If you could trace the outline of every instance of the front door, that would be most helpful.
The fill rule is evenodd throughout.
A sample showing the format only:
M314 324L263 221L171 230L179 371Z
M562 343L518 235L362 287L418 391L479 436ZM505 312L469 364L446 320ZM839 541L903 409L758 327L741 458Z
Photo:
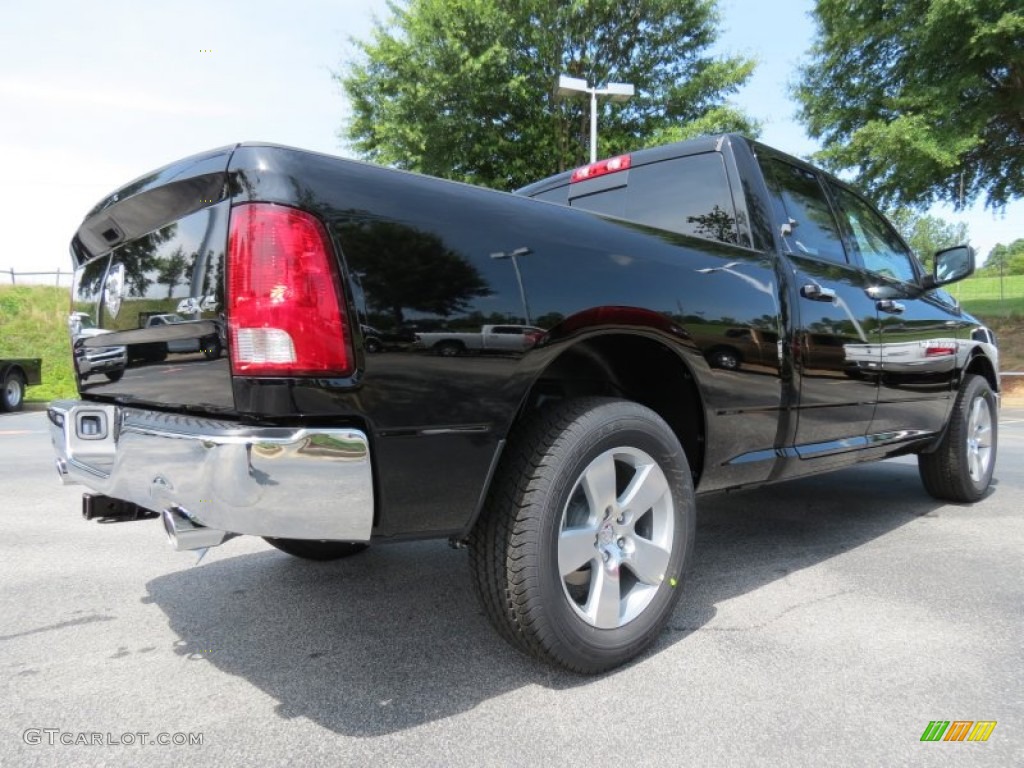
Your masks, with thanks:
M890 225L866 202L850 190L831 182L829 186L844 225L864 267L869 292L879 313L880 329L879 398L870 430L873 434L886 435L896 432L935 432L942 428L951 405L956 372L957 339L965 325L956 306L938 291L922 292L918 265L911 252Z

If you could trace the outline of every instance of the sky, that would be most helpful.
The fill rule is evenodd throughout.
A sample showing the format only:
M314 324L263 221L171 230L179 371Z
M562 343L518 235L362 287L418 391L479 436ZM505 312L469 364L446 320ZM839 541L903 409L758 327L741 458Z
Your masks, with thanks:
M376 15L387 16L386 0L166 0L160 3L114 0L0 0L0 232L0 270L34 271L69 270L68 244L86 212L100 199L144 173L194 153L240 141L262 140L351 157L337 133L348 115L346 98L332 76L354 52L349 37L366 38ZM764 122L761 140L791 154L805 156L817 148L795 119L796 108L787 87L813 37L812 0L719 0L723 31L717 46L721 54L744 54L759 61L753 78L731 101ZM972 243L983 258L995 244L1024 237L1024 200L998 215L979 207L959 214L946 207L932 211L948 220L968 223Z

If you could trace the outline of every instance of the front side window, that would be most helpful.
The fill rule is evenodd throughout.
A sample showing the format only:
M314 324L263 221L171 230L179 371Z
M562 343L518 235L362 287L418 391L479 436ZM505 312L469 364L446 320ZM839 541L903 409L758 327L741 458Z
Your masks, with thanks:
M826 196L816 174L810 171L774 158L761 158L761 166L766 178L778 196L788 222L783 225L782 234L787 250L793 254L809 256L843 264L848 261L839 230Z
M845 218L854 242L867 269L878 275L905 282L915 282L917 278L913 265L913 257L888 223L860 198L848 190L831 184L841 215Z

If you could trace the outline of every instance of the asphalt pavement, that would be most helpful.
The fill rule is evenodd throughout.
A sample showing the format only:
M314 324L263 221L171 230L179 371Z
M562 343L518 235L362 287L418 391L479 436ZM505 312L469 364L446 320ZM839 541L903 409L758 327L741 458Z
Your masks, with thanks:
M466 554L437 541L379 546L345 562L313 563L296 560L249 536L231 540L194 567L195 555L170 551L158 521L101 524L80 519L80 487L61 487L55 474L44 412L0 416L0 766L360 765L899 766L1024 764L1024 409L1003 408L996 482L989 497L972 507L938 503L923 493L913 459L900 459L753 491L701 499L693 570L680 606L655 647L629 666L593 679L546 668L506 646L485 621L471 592ZM921 742L923 731L934 721L996 721L986 742Z

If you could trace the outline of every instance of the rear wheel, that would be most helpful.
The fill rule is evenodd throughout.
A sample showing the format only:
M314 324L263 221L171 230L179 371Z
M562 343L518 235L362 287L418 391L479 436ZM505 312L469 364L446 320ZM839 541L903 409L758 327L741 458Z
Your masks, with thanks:
M433 348L438 355L448 357L457 356L461 354L465 348L461 343L453 341L444 341L439 343Z
M124 370L109 371L105 373L106 378L111 382L116 382L120 381L124 374Z
M25 378L19 371L15 370L8 372L3 381L3 386L2 395L0 395L0 405L3 411L13 412L21 409L24 401L25 385Z
M367 543L291 539L264 537L265 541L274 547L290 555L305 559L323 561L345 558L360 553L369 547Z
M998 430L998 415L996 397L987 380L980 375L966 375L951 413L946 433L935 452L918 455L919 472L927 493L938 499L957 502L973 502L982 498L990 485L996 458Z
M539 658L577 672L597 673L627 662L657 638L680 596L682 577L692 552L695 518L693 487L687 461L675 434L656 413L636 403L602 398L587 398L561 403L540 412L513 432L481 517L470 538L470 560L476 591L490 621L511 644Z
M222 353L222 346L219 338L213 337L212 339L208 339L203 343L201 345L201 349L206 359L213 360L219 358Z

